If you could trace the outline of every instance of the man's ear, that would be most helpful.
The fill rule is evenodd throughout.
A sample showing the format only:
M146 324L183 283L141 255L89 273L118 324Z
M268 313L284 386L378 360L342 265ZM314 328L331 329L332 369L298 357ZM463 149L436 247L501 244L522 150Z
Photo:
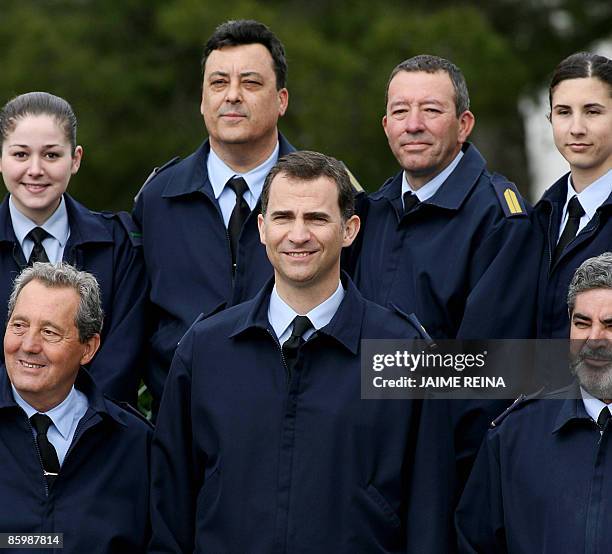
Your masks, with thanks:
M343 247L347 247L351 245L355 239L360 229L360 219L357 215L353 215L344 223L343 240Z

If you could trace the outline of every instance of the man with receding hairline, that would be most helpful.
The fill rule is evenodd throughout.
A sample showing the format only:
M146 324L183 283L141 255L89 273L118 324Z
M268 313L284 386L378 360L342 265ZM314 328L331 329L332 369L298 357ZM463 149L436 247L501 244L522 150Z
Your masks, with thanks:
M83 367L93 358L99 347L103 316L99 286L92 274L77 270L69 265L36 262L16 278L9 302L8 322L4 338L5 367L0 368L0 532L25 537L33 533L43 533L43 539L56 542L25 543L50 547L71 554L145 551L150 532L148 509L149 489L149 455L152 432L150 424L126 404L120 405L104 396ZM52 536L63 533L63 546Z
M363 339L419 339L418 321L364 300L347 275L340 272L340 252L354 241L361 223L354 212L353 190L347 173L339 161L315 152L296 152L281 158L266 178L258 222L260 237L274 270L274 276L254 298L200 322L183 338L174 358L162 400L153 449L152 523L154 534L149 552L330 552L351 554L377 552L434 552L430 545L447 531L437 520L422 528L443 488L446 476L428 479L427 496L421 495L421 436L431 446L431 434L421 428L422 404L417 401L361 400L361 343ZM436 464L422 464L431 475Z

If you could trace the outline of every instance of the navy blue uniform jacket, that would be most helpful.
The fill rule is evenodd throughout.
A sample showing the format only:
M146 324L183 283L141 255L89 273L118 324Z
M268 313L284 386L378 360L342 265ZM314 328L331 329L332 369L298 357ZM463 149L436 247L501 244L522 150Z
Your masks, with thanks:
M402 216L401 191L403 172L388 180L377 192L370 195L355 279L356 284L364 297L383 305L394 304L407 313L414 312L432 337L473 339L531 338L534 333L536 283L540 250L534 247L532 227L523 202L514 186L501 176L488 174L484 159L472 144L467 144L460 162L435 195ZM510 195L511 205L504 195Z
M152 523L154 534L149 552L206 552L249 553L293 552L335 553L410 552L447 553L447 546L438 546L449 534L441 521L439 507L446 505L446 473L438 474L437 458L429 448L436 446L435 432L419 441L419 401L360 400L360 340L364 338L416 338L420 334L401 316L364 300L348 279L346 295L331 322L305 343L289 382L280 347L267 318L271 282L253 299L198 323L180 342L165 389L153 444L152 481ZM430 474L418 474L417 465Z
M64 250L63 260L78 268L93 274L100 285L104 314L104 323L101 335L101 347L88 368L104 392L115 399L136 404L139 381L144 369L142 350L145 343L145 323L146 279L140 246L135 246L133 234L136 229L127 213L116 214L91 211L64 193L70 228L70 236ZM27 264L14 233L9 210L7 196L0 206L0 303L3 312L0 318L0 331L4 337L6 322L6 310L14 279Z
M136 199L133 216L142 231L145 262L150 284L151 324L147 383L153 395L159 400L177 343L200 313L208 314L252 298L272 274L272 269L260 240L257 225L257 215L260 210L259 202L245 223L239 240L236 271L233 277L230 244L219 206L208 178L206 164L209 148L208 140L194 153L185 159L162 169L144 186ZM295 149L279 134L279 157Z
M580 264L587 259L612 250L612 195L598 208L595 215L566 248L555 265L551 268L552 254L558 241L562 212L567 196L568 175L565 175L549 188L533 209L538 225L538 230L544 242L540 269L538 294L537 329L538 338L566 338L569 334L569 319L567 309L567 291L574 273Z
M602 437L595 422L587 415L582 399L558 399L558 391L538 400L527 401L513 410L499 426L490 430L479 454L456 515L460 553L530 554L539 553L571 553L606 554L612 550L612 425L607 425ZM579 397L578 388L574 383L572 392Z
M79 423L72 443L57 478L50 488L46 482L31 425L24 411L15 403L5 367L0 365L0 532L37 533L63 533L64 548L56 550L34 550L42 554L52 552L67 554L133 554L145 551L150 529L148 510L149 488L149 463L152 429L146 421L105 398L84 370L80 371L75 386L88 397L89 408ZM18 554L24 550L10 550Z

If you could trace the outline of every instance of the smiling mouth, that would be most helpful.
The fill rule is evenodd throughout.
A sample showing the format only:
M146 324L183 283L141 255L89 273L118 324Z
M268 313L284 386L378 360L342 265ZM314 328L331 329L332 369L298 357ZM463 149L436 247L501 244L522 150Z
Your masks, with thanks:
M430 143L422 142L409 142L401 145L402 148L415 149L420 149L425 148L430 146Z
M308 256L313 254L315 252L285 252L284 254L290 257L297 258L304 258Z
M46 364L40 364L24 361L26 360L19 360L19 363L24 367L30 369L38 369L42 368Z
M30 183L22 182L21 185L23 185L26 189L35 191L42 190L52 185L49 183Z

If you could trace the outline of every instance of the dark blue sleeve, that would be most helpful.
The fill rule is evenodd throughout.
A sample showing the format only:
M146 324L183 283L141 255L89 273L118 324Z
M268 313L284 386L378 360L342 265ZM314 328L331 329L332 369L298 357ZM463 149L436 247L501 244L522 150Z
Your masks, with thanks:
M502 490L501 486L498 437L495 431L490 431L479 452L471 474L460 501L455 517L459 554L488 553L502 554L507 553L504 522Z
M410 481L407 520L407 553L451 554L455 552L454 514L455 504L455 464L453 448L451 416L447 400L423 400L419 422L417 438L414 448L413 469Z
M535 336L535 312L540 253L539 243L529 218L525 216L518 218L502 218L493 226L479 246L472 259L469 290L461 323L457 333L457 339L476 339L485 337L491 339L518 338L531 338Z
M148 553L193 552L194 548L196 501L199 480L196 474L197 468L193 457L191 407L191 369L192 333L189 333L182 341L174 357L163 394L156 428L153 439L152 454L151 518L153 534Z
M105 315L104 327L101 347L89 367L97 383L111 398L136 404L139 382L144 370L145 320L145 304L147 292L147 282L141 249L136 240L129 233L136 227L128 220L129 215L124 213L113 218L115 243L113 257L113 267L104 270L112 281L112 299L106 303L110 308Z

